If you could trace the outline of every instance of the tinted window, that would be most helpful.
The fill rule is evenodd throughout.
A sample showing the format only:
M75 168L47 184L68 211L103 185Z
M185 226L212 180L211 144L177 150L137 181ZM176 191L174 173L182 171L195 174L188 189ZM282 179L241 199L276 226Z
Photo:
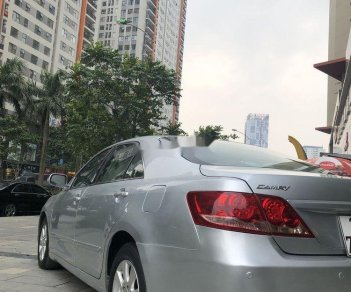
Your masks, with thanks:
M83 187L92 184L104 159L111 149L110 148L98 154L86 164L78 174L74 182L73 183L73 187Z
M134 157L125 174L125 178L139 178L144 176L144 170L142 158L141 154L139 151Z
M29 185L23 184L19 184L21 185L17 185L13 190L13 192L29 193L30 191Z
M41 194L45 194L47 193L44 189L39 186L35 185L31 185L32 191L34 193Z
M323 170L307 163L305 163L288 158L283 155L274 152L266 149L233 142L219 141L215 141L207 147L187 147L182 149L182 156L188 160L195 163L206 165L232 166L239 167L249 167L268 168L314 172L324 172Z
M137 150L137 146L134 144L129 144L125 145L122 145L115 147L107 160L105 165L101 172L97 181L98 183L108 182L116 180L123 178Z

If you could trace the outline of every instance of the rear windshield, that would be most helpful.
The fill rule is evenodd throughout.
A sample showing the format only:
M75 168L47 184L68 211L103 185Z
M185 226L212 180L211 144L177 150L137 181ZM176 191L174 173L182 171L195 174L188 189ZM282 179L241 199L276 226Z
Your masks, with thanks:
M270 168L277 169L300 171L326 173L326 171L322 169L301 161L294 160L283 155L263 148L232 142L216 140L208 146L198 147L186 147L182 148L182 156L186 159L194 163L205 165L231 166L238 167Z

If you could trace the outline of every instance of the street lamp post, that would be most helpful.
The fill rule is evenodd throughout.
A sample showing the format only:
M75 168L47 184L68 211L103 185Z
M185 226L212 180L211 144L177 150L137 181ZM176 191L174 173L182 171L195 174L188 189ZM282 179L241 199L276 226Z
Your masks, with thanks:
M121 18L116 20L117 24L125 26L127 26L127 25L135 28L143 32L143 36L142 53L142 57L143 59L146 55L145 50L146 31L135 25L131 23L131 22L124 18Z
M245 139L245 144L247 144L246 140L247 141L250 143L251 141L251 139L244 133L236 129L232 129L233 132L237 132L243 135L244 135ZM260 138L260 142L264 142L268 147L268 144L265 140L260 137L259 140Z
M243 135L244 135L244 144L248 144L246 143L247 139L249 142L250 140L245 133L242 132L236 129L232 129L233 132L237 132Z

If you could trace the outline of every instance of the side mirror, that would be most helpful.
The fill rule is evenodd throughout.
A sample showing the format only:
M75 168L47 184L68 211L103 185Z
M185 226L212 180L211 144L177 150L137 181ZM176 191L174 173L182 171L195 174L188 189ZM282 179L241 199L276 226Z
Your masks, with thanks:
M53 173L52 175L51 173L47 180L48 184L52 186L63 188L67 185L67 176L63 174Z

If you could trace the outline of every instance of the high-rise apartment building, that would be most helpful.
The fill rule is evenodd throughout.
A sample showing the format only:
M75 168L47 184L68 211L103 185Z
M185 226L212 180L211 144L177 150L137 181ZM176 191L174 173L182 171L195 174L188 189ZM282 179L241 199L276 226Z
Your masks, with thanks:
M122 54L134 55L139 58L150 57L154 60L160 61L169 69L173 70L177 73L180 83L182 72L185 20L187 0L65 0L61 1L47 0L0 0L0 63L12 58L17 57L25 61L25 76L40 83L40 75L43 70L55 72L59 69L64 69L80 59L83 48L93 41L101 41L106 45L118 50ZM167 118L164 123L178 120L179 106L164 105L164 114ZM129 25L119 25L116 21L122 18L126 19Z
M183 54L186 13L187 0L107 0L102 2L100 13L98 39L106 45L118 50L122 54L126 54L133 55L139 58L149 57L162 63L169 69L174 70L177 74L180 81L182 72ZM178 121L179 107L171 105L164 105L164 114L168 119L164 122L171 121ZM120 19L126 19L129 25L119 25L116 21Z
M269 115L267 114L256 114L250 113L247 117L247 119L245 125L245 144L248 144L266 148L268 147L268 142L269 120Z
M40 82L40 73L44 70L55 72L59 69L64 69L68 66L72 65L79 57L84 45L92 41L97 40L96 29L96 24L98 5L101 1L91 0L74 0L56 1L34 0L0 0L0 29L1 33L0 42L0 61L3 62L9 59L16 57L24 60L25 68L24 75L35 81Z
M81 6L79 24L78 40L77 47L76 60L77 62L80 58L83 48L88 45L92 42L96 42L98 39L98 33L97 35L98 27L98 17L101 7L102 1L98 0L77 0L81 2Z

